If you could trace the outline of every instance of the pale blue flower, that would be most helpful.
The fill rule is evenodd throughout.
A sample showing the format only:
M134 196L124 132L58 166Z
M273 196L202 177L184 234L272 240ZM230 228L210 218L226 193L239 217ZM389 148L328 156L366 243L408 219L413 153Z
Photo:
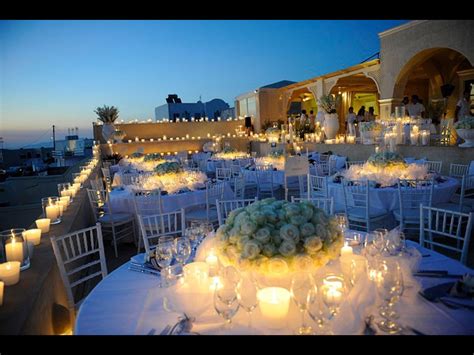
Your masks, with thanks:
M298 215L301 213L301 210L298 204L296 203L290 203L286 205L285 204L284 208L286 212L286 216L289 218L293 216Z
M256 224L250 221L245 221L241 223L240 228L241 233L245 235L249 235L253 234L256 230L257 228Z
M299 229L293 225L291 224L286 224L280 228L280 235L284 241L289 240L294 242L294 243L298 242L299 238Z
M284 256L288 257L294 255L296 252L296 247L295 243L291 240L284 240L279 247L279 252Z
M266 218L263 212L261 211L255 211L255 212L251 214L250 219L253 222L258 225L264 224L266 220Z
M265 256L270 257L271 257L277 253L278 251L275 245L271 243L269 243L264 245L262 251Z
M312 223L303 223L299 228L301 237L305 238L310 236L314 235L316 229Z
M300 215L295 215L290 217L290 223L296 226L299 226L306 223L307 219L304 216Z
M254 241L252 240L248 240L243 246L243 248L242 257L246 259L253 259L257 257L259 255L260 251L259 245Z
M316 253L322 249L323 245L321 238L317 237L310 237L306 239L304 243L304 247L307 253L312 255Z
M270 242L271 234L271 233L269 229L264 227L257 230L254 237L255 239L263 244L266 244L269 240Z

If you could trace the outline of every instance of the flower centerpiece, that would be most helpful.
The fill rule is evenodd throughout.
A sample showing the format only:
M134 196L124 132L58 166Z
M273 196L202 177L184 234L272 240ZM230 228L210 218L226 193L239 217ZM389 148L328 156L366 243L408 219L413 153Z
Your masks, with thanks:
M376 137L382 132L382 124L379 122L373 121L369 121L371 122L361 122L359 126L360 126L360 130L363 144L374 144L375 142Z
M128 157L133 158L140 158L144 157L144 154L140 152L135 152L129 155L131 156Z
M158 175L173 174L182 172L183 170L182 166L176 161L168 161L170 162L165 162L157 165L154 169L154 172Z
M285 275L289 273L310 268L318 268L324 266L329 260L337 258L344 241L343 236L335 219L329 216L321 209L317 208L309 201L294 203L269 198L251 204L243 208L239 208L231 212L228 216L225 224L219 227L216 233L216 244L221 262L225 265L233 265L245 270L249 269L262 274L275 273Z
M271 165L278 170L284 170L285 160L286 160L285 153L283 150L275 150L271 152L270 152L267 156L258 158L255 160L255 164L258 165Z
M426 165L412 164L407 164L399 154L387 151L376 153L370 156L365 164L361 165L353 165L347 170L342 173L344 178L350 180L366 180L373 181L381 187L386 187L395 185L399 179L424 179L428 177L428 170Z
M159 153L150 153L145 155L143 161L147 162L150 161L156 161L163 160L163 158L161 154Z
M331 95L325 95L321 96L318 100L318 105L325 111L324 128L325 134L327 139L334 139L339 129L339 122L337 113L337 109L340 104L341 100L341 95L335 95L329 94Z
M278 127L271 127L267 129L266 129L265 133L270 143L275 142L275 143L279 141L280 137L281 131Z
M238 151L236 149L229 146L225 146L222 151L213 155L214 158L219 159L225 159L225 160L242 158L248 156L248 154L244 152Z
M459 137L461 137L461 138L466 141L458 146L461 147L474 147L474 117L470 116L466 116L454 124L454 127Z

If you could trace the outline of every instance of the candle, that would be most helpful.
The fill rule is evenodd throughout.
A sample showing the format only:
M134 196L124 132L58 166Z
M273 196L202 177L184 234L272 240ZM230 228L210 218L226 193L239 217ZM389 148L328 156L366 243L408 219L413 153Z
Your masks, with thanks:
M346 241L345 244L341 249L341 257L354 254L353 253L353 248L351 246L350 247Z
M209 265L205 262L193 262L188 264L183 267L184 278L184 282L194 287L198 288L204 285L208 285Z
M46 218L48 218L53 221L57 220L59 216L59 206L50 204L52 205L46 206Z
M9 261L17 261L22 262L23 260L24 254L23 247L23 243L16 240L16 237L12 234L11 242L5 244L6 260Z
M31 229L24 231L22 234L25 239L29 242L32 242L34 246L35 245L39 245L41 241L41 236L42 230L40 229Z
M259 290L257 293L257 297L259 301L259 307L262 315L267 321L267 326L270 328L277 329L283 327L285 324L289 309L290 293L287 289L279 287L270 287Z
M375 153L378 153L379 152L379 148L377 145L375 148Z
M70 195L66 196L60 197L60 202L65 206L64 210L66 210L66 209L69 205L71 201L70 200Z
M35 222L38 228L42 230L40 231L43 233L48 233L50 229L50 221L52 221L48 218L44 218L40 219L37 219Z
M2 281L0 281L0 306L4 305L3 304L3 300L4 288L4 282Z
M19 282L20 272L20 262L18 261L12 261L6 263L0 264L0 278L3 282L5 286L9 286L14 285Z
M422 145L428 145L429 143L430 136L430 132L428 131L422 131L421 135Z
M209 267L209 276L213 277L217 273L218 269L218 257L215 255L212 254L208 255L205 261L206 263Z

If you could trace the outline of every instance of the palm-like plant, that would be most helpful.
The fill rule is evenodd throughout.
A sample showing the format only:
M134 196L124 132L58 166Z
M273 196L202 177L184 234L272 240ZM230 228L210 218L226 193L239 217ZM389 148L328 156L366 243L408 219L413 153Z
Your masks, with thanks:
M329 94L331 95L322 95L318 100L318 104L323 108L325 112L330 114L332 113L336 113L341 101L341 95L335 95Z
M119 112L118 108L117 108L113 106L108 106L104 105L103 107L97 107L97 108L94 112L98 115L98 119L104 123L114 123L116 119L117 120Z

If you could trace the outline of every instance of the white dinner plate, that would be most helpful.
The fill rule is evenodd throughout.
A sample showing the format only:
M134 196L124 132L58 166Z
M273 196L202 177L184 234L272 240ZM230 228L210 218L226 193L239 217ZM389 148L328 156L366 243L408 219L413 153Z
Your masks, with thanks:
M134 256L132 256L130 260L135 263L142 264L142 265L145 264L145 253L141 253Z

